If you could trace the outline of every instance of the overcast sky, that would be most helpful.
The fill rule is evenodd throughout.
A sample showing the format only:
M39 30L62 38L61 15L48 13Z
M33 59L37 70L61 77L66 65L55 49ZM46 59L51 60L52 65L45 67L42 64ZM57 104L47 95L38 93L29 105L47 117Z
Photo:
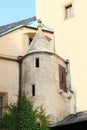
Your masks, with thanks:
M35 0L0 0L0 26L8 24L14 22L28 18L32 17L36 15L35 10Z

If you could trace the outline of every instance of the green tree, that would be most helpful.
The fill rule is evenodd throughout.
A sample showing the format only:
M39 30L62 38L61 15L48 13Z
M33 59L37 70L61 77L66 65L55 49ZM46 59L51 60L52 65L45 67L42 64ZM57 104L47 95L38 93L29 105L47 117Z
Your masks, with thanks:
M24 95L22 96L21 97L16 104L12 104L12 103L8 106L7 110L8 110L6 114L4 115L2 124L3 128L10 130L49 130L48 126L49 124L48 120L48 116L45 115L45 111L42 106L41 106L34 110L33 107L33 103L27 100L26 96Z

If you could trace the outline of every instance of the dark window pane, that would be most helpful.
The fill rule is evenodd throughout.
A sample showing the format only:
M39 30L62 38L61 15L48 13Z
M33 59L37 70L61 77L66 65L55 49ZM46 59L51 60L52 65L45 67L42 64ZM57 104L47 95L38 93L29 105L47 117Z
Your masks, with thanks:
M29 38L29 46L31 44L32 40L33 39Z
M2 118L2 108L0 108L0 118Z
M39 67L39 58L36 58L36 67Z
M35 85L32 85L32 96L35 96Z
M0 97L0 106L4 105L3 104L3 99L4 98Z
M0 117L0 126L1 128L2 123L2 119ZM0 129L0 130L1 130L2 129Z

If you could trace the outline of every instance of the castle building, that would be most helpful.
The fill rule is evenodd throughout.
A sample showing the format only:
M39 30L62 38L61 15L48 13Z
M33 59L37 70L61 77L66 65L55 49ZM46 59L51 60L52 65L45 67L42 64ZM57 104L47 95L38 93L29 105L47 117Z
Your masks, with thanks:
M0 27L0 80L0 122L5 111L4 107L9 103L12 102L16 102L18 97L18 94L21 94L21 92L25 92L27 98L33 101L34 101L34 105L35 109L38 106L42 105L45 109L47 115L50 115L50 123L55 123L63 119L75 111L72 104L73 100L73 92L71 91L70 80L69 61L67 60L62 59L59 55L56 54L55 49L54 37L54 33L52 29L50 29L41 23L38 23L38 20L34 17L29 19L28 19L17 22Z

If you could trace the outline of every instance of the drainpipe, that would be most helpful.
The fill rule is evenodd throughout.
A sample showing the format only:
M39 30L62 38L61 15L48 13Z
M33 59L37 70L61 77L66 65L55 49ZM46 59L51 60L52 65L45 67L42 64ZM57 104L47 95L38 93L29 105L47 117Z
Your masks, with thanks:
M22 98L21 97L21 93L22 95L21 88L22 76L22 56L18 56L19 69L19 86L18 99Z
M17 101L18 108L17 106L18 110L18 113L20 113L20 101L22 93L21 89L21 85L22 75L22 56L18 56L18 60L19 68L19 85L18 98L18 103ZM16 127L17 130L19 130L19 124L17 124ZM19 117L19 116L18 115L18 117ZM19 118L18 119L19 121Z
M67 74L67 86L69 91L73 94L74 106L74 115L78 114L77 113L76 100L76 93L72 90L71 85L71 81L70 68L70 63L68 59L66 59L65 63L66 61Z
M55 36L53 32L53 42L54 52L56 52L55 49Z
M76 94L70 87L70 91L73 95L74 103L74 115L78 114L77 113L76 102Z

